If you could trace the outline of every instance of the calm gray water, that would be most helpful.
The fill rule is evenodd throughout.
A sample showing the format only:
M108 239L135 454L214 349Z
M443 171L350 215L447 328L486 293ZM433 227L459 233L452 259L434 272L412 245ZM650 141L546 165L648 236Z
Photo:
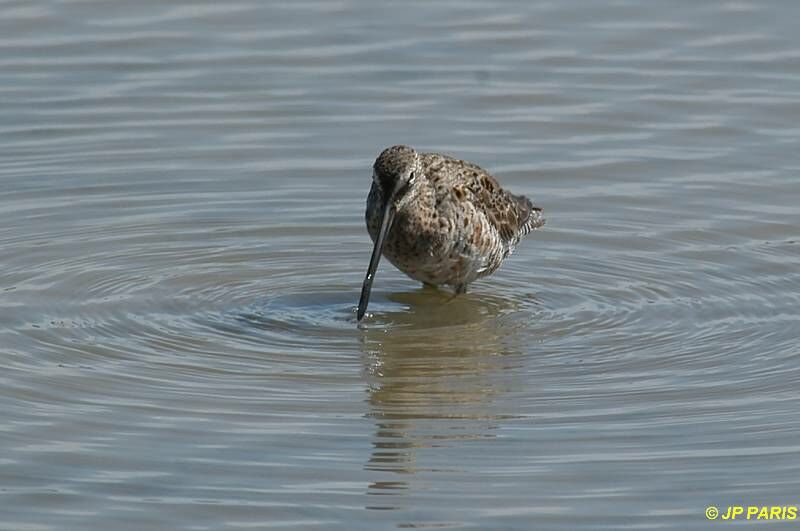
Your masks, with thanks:
M711 527L703 513L709 505L800 505L800 17L800 4L792 0L680 2L597 1L515 2L466 1L379 3L366 0L222 3L73 1L0 2L0 468L0 529L7 530L207 529L270 528L369 530L424 527L462 529L689 529ZM367 322L357 327L353 313L372 246L362 220L373 160L381 149L396 142L453 154L486 166L508 188L544 206L549 225L528 237L499 271L451 302L448 291L427 292L384 262L379 271Z

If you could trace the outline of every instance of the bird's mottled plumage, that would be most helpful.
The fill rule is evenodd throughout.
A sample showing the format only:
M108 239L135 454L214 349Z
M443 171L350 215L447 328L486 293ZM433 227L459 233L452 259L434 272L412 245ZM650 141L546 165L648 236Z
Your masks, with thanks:
M370 266L373 275L380 253L405 274L426 284L454 286L457 293L463 293L470 282L494 272L525 235L544 224L543 212L526 197L512 194L502 189L492 175L475 164L436 153L419 153L407 146L393 146L383 151L374 162L373 183L367 200L366 219L368 231L376 246ZM359 307L359 317L365 311L372 277L369 271ZM382 225L386 225L385 241L378 241Z

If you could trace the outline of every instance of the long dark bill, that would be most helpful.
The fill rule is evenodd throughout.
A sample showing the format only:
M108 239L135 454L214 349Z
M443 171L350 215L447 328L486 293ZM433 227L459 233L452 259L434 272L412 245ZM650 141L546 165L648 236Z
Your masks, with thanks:
M375 241L374 246L367 272L363 284L357 312L357 318L360 322L366 313L373 281L381 256L386 237L394 220L395 210L391 196L384 206L381 226L377 237Z

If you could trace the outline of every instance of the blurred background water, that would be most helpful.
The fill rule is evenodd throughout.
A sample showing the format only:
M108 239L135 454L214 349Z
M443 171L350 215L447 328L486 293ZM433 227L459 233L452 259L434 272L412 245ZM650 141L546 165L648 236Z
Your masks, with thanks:
M704 528L708 505L797 505L800 488L800 348L800 180L800 4L792 1L369 2L365 1L227 2L0 1L0 460L0 529L50 530L279 528L368 530L402 528L543 529ZM450 303L448 291L428 292L383 262L373 292L370 319L357 327L353 313L371 248L362 219L373 159L382 148L399 142L464 157L492 171L507 189L530 196L545 209L549 225L526 239L499 271Z

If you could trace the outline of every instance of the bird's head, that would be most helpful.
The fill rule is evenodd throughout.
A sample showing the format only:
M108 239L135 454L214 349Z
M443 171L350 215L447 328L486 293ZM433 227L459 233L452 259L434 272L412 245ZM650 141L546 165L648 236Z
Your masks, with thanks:
M375 239L373 251L363 285L356 318L360 321L365 314L369 300L372 284L387 236L392 226L397 210L409 203L418 195L421 181L425 178L422 176L420 156L414 149L403 145L397 145L386 149L378 156L373 167L373 186L380 190L381 206L381 224L378 234Z
M413 148L402 145L395 145L384 150L375 161L373 168L373 182L381 189L382 195L388 206L400 207L415 196L422 180L422 176L420 156Z

